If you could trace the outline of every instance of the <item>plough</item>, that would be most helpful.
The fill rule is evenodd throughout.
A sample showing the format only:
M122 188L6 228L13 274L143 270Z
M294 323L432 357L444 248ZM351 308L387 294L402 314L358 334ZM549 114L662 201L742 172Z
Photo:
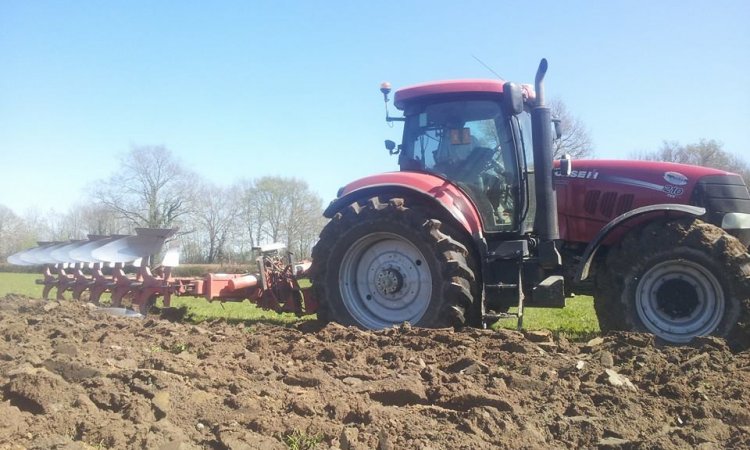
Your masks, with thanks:
M179 265L179 249L168 246L160 265L152 268L150 264L156 255L162 252L168 239L176 234L177 229L136 228L136 235L111 235L107 236L89 235L87 240L59 242L40 242L38 246L9 256L8 263L25 266L44 265L43 278L36 282L43 286L43 298L48 299L52 290L56 289L55 299L62 300L66 292L70 292L73 299L80 300L88 291L88 301L98 305L103 294L109 293L112 307L121 307L127 304L145 316L158 298L162 296L164 307L170 307L172 295L203 297L210 301L238 301L249 300L262 308L280 312L290 312L300 315L316 313L318 303L309 287L303 289L297 281L306 276L311 263L293 263L290 255L283 255L283 246L276 244L257 248L260 255L256 260L256 271L243 274L230 274L210 273L201 278L172 277L172 269Z

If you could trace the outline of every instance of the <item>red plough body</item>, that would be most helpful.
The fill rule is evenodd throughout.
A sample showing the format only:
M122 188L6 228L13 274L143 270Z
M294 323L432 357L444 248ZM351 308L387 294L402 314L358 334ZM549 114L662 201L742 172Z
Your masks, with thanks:
M85 242L47 243L11 256L9 262L21 265L45 265L44 278L36 281L43 286L43 296L46 300L55 288L57 300L63 299L65 292L70 291L73 298L80 301L88 291L88 301L98 304L103 294L109 293L112 307L132 306L144 315L160 296L165 307L170 307L172 296L187 296L202 297L210 301L250 301L262 308L279 312L290 312L299 315L313 314L317 311L318 303L309 287L303 289L298 281L305 277L311 263L293 264L290 259L280 255L278 246L264 252L256 259L257 270L251 273L239 274L220 274L210 273L201 278L172 277L172 268L177 265L175 252L168 250L161 265L152 270L144 261L160 251L164 243L176 230L137 229L137 236L96 236ZM126 267L133 267L127 272Z

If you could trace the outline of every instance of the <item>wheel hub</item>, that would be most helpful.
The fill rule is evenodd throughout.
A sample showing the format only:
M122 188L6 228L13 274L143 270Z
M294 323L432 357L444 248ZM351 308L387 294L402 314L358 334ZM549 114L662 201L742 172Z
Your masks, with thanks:
M695 310L699 307L700 303L699 295L691 284L683 279L669 279L656 289L656 300L658 309L674 319L690 317Z
M710 334L718 325L723 315L725 306L724 292L717 278L706 268L699 264L686 259L664 261L655 265L646 271L638 281L635 298L637 314L647 329L656 335L670 342L683 343L690 341L693 337Z
M382 295L393 295L402 289L404 285L404 277L399 270L392 268L386 268L377 272L375 279L375 286L378 292Z

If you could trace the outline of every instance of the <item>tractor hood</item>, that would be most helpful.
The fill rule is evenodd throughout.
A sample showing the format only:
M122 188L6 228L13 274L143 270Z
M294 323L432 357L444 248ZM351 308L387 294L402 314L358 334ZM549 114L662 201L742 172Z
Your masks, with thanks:
M602 183L639 188L651 192L652 200L648 203L687 203L699 179L706 176L721 176L738 177L738 175L721 170L704 167L665 162L634 160L574 160L573 169L569 176L564 176L559 169L559 162L555 161L554 178L555 185L566 185L572 182L581 182L597 184Z
M737 175L730 172L711 168L681 164L665 162L634 160L588 160L582 159L573 161L573 170L569 176L562 175L558 168L560 161L555 161L554 179L556 184L562 184L573 179L600 180L625 185L638 186L667 194L672 197L679 196L674 194L680 190L671 188L682 187L684 192L689 192L700 177L711 175Z
M667 204L684 204L705 208L707 213L704 219L718 226L724 226L725 216L738 213L744 218L750 213L750 196L741 176L730 172L705 167L663 162L632 160L573 160L573 170L567 176L562 173L557 162L554 167L554 186L557 194L561 236L568 241L589 242L604 225L615 218L633 209L652 205Z

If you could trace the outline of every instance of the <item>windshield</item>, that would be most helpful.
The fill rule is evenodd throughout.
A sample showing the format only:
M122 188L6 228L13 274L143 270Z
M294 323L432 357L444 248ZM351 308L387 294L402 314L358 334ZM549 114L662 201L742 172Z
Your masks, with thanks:
M511 123L498 102L485 100L434 103L426 106L422 111L406 116L403 145L400 163L402 170L418 170L437 174L455 183L471 197L480 211L486 231L508 231L514 228L516 219L515 208L518 189L518 169Z

